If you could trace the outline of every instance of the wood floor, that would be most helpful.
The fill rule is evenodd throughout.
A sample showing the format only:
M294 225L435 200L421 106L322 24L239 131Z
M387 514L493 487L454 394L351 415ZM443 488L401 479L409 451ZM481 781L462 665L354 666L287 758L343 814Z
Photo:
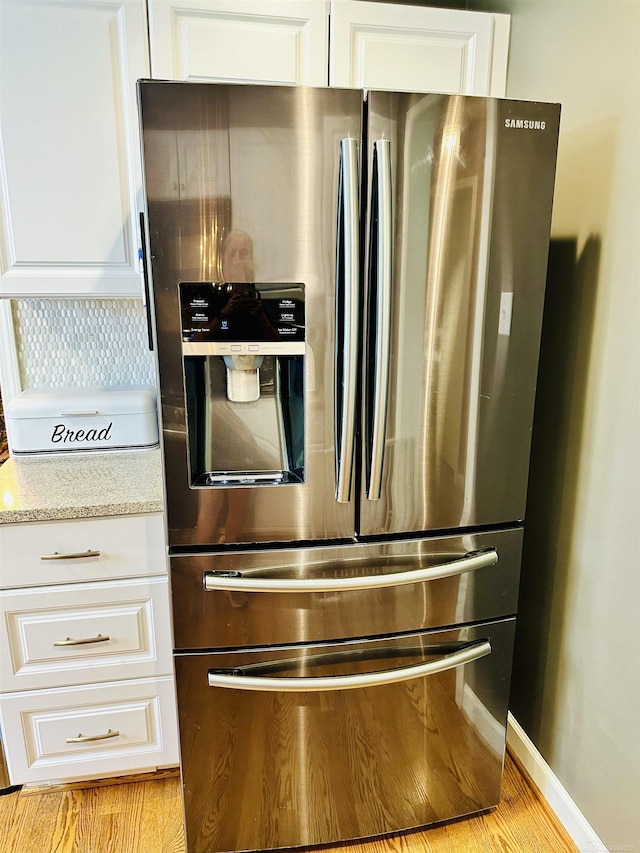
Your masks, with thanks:
M139 781L114 784L94 784L83 787L69 785L52 788L30 788L0 797L0 853L185 853L178 773L169 771ZM509 754L506 761L501 803L497 809L474 817L404 834L332 847L306 848L321 853L499 853L574 853L578 850Z

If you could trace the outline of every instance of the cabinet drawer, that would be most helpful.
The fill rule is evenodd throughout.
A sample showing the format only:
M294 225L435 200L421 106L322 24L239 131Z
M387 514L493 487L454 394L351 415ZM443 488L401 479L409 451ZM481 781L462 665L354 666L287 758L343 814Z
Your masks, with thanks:
M178 763L175 702L173 677L158 678L72 688L7 694L0 699L0 708L7 762L12 784L55 780L84 779L147 770Z
M0 525L0 588L48 585L68 582L87 581L161 574L167 570L163 514L18 524Z
M107 680L162 675L172 672L168 579L164 577L133 579L126 582L106 582L59 586L46 589L28 589L0 592L0 611L2 615L0 630L0 676L2 691L80 684Z

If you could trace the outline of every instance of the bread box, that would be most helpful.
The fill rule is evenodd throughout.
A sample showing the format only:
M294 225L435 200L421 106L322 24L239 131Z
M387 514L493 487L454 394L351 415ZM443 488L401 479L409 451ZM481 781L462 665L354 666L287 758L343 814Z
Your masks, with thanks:
M155 389L151 387L110 387L106 388L60 388L49 390L27 389L7 403L5 413L11 451L16 456L96 452L149 448L158 444L158 432Z

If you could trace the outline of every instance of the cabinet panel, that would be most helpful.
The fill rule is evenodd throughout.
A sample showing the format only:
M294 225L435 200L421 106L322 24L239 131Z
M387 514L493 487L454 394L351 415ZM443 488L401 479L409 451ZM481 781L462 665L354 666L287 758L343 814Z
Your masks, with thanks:
M35 589L0 593L2 620L0 628L0 677L3 691L69 685L125 678L165 675L171 672L171 641L169 636L168 579L164 577L117 583L112 582L52 587L45 590Z
M204 80L235 82L256 82L280 84L327 85L327 72L328 4L322 0L245 0L240 4L235 0L171 0L156 2L151 1L149 8L152 76L159 79Z
M162 678L53 690L45 690L6 694L0 701L0 709L9 774L13 784L54 780L84 779L153 769L178 763L175 702L172 676Z
M334 0L331 5L330 56L330 85L335 86L407 91L425 91L499 96L504 94L508 40L509 16L484 13L370 2L363 0Z
M165 573L167 569L165 546L164 520L161 514L136 516L0 525L0 588L30 587L78 581L91 581Z
M137 224L132 214L141 184L138 152L135 79L148 74L144 0L49 3L24 0L2 3L0 11L1 147L3 227L1 258L1 294L63 294L140 295Z

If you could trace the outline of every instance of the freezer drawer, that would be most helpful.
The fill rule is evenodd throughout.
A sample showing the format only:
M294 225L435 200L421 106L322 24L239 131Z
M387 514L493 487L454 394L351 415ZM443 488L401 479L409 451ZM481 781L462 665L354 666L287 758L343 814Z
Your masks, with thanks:
M480 621L512 615L516 612L522 540L522 528L501 531L384 543L170 557L176 649L186 649L254 646L371 636Z
M515 619L463 628L340 644L309 645L265 650L176 655L176 666L188 853L255 850L335 842L429 824L495 806L499 799Z

